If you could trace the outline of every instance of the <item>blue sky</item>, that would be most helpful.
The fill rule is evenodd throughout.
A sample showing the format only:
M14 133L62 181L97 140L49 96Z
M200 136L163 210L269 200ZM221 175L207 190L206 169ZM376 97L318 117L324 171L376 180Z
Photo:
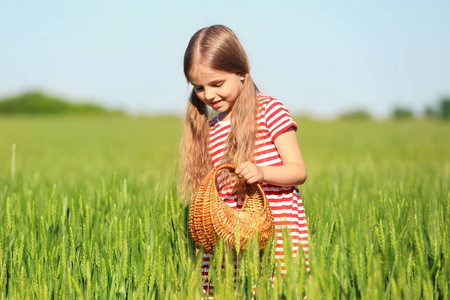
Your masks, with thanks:
M0 98L31 90L40 90L79 101L87 100L137 113L183 113L190 88L182 74L182 59L188 40L200 28L214 24L223 24L232 28L240 39L250 58L252 75L259 88L265 93L277 97L294 113L309 114L320 117L331 117L348 110L365 109L377 116L386 116L397 106L407 107L419 113L427 106L435 105L439 98L450 93L450 1L196 1L1 1L0 9Z

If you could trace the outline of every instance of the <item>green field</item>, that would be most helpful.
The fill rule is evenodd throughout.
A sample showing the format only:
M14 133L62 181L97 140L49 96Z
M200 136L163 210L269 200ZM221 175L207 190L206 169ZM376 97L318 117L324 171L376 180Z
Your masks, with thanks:
M183 124L180 118L137 118L114 116L92 117L0 117L0 298L23 299L63 298L68 299L201 299L200 262L187 232L187 209L180 202L177 187L178 177L179 145ZM306 274L302 257L288 262L288 274L283 280L278 276L273 287L268 275L274 264L268 250L264 253L262 271L258 254L254 247L243 253L237 287L233 288L232 269L226 268L213 276L218 299L250 299L255 285L257 299L297 299L306 292L309 299L361 298L366 299L404 298L448 299L450 292L450 123L421 121L385 122L360 121L320 122L298 120L299 127L298 136L308 171L308 180L299 188L303 198L311 235L310 248L311 278ZM231 259L231 252L224 248L222 252L227 262Z

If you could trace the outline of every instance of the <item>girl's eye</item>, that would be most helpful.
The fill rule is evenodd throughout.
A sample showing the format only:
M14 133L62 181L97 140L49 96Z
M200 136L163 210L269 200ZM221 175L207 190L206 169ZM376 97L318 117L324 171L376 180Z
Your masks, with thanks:
M199 91L203 90L203 87L194 87L195 91Z
M220 87L224 84L222 83L218 83L213 85L215 87Z

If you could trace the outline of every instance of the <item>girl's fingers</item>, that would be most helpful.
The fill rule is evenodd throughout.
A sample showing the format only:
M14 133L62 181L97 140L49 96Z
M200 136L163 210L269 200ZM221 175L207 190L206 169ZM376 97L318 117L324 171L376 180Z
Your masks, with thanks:
M240 165L236 168L235 173L236 174L241 178L243 178L245 176L246 172L245 173L246 167L246 166L242 164Z
M245 165L243 166L242 164L240 165L236 168L235 173L239 175L244 171L245 167Z
M248 184L252 184L260 181L258 169L256 165L250 162L245 162L241 164L236 168L235 173L238 177L245 180Z
M255 178L250 178L246 181L248 185L249 184L253 184L255 182L254 179Z
M255 182L255 177L256 177L254 173L255 172L247 171L247 173L243 172L241 174L240 178L245 180L248 184L251 184Z

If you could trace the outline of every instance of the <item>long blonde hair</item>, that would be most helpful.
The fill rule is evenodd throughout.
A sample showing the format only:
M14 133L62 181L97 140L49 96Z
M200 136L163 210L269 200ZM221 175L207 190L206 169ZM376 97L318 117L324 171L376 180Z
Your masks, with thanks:
M239 164L245 161L254 161L254 154L257 129L256 119L259 106L257 96L259 92L250 75L249 61L246 53L233 31L224 25L215 25L198 30L189 41L184 57L184 74L189 83L189 73L194 65L201 63L210 68L245 76L245 80L240 94L232 108L230 126L230 131L227 141L223 162ZM194 90L191 91L186 116L182 153L182 194L187 203L194 189L213 166L209 151L209 112L207 106L197 96Z

